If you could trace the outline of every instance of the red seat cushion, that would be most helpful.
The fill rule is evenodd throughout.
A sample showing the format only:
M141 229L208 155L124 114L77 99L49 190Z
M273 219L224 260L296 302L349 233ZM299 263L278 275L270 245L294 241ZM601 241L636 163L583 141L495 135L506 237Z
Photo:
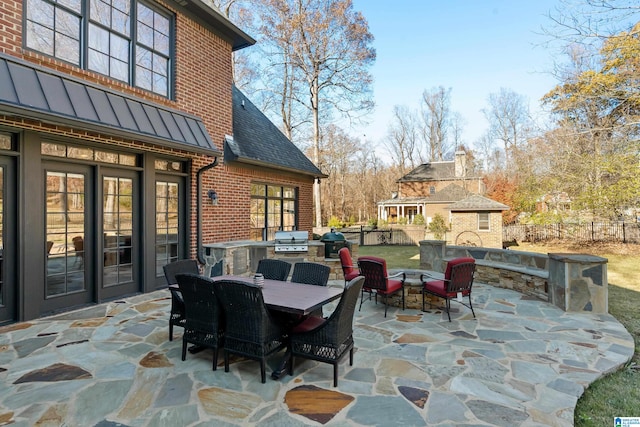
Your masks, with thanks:
M436 280L434 281L425 282L424 287L427 290L444 298L453 298L457 296L457 292L446 292L446 282L443 280ZM461 293L465 296L469 294L470 290L466 290Z
M327 320L318 316L310 316L299 324L295 326L292 330L293 333L298 333L307 332L317 328Z
M383 294L381 295L387 294L391 294L395 292L400 290L402 287L402 281L398 280L390 279L387 282L387 289L385 290L378 290L378 293Z
M346 281L350 281L359 276L359 272L357 271L350 271L352 272L345 273L344 276Z

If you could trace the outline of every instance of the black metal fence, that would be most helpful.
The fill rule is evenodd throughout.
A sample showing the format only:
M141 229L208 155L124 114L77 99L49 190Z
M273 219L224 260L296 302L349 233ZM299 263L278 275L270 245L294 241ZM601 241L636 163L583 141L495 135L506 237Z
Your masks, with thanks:
M356 241L362 246L383 245L405 245L403 246L419 245L419 241L425 239L425 227L413 227L409 226L400 228L375 228L360 226L358 227L348 227L340 230L347 240Z
M581 224L568 224L526 225L521 224L511 225L507 225L503 227L503 241L507 242L515 240L535 243L554 240L570 240L574 242L609 242L632 243L640 243L640 223L616 222L590 222Z

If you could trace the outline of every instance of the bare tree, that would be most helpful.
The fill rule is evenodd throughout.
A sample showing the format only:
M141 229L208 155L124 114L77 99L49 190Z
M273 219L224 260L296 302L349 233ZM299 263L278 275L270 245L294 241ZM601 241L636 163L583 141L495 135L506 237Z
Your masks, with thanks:
M322 110L334 111L351 118L372 109L371 90L372 79L367 68L375 61L375 50L370 46L374 39L369 30L367 21L361 13L354 11L351 0L287 0L292 3L290 24L293 28L292 41L292 57L294 66L304 77L309 95L309 107L312 113L313 143L313 161L318 165L320 158L320 120ZM322 225L320 183L316 182L314 186L315 219L317 228Z
M528 103L525 97L511 90L505 88L501 88L499 93L491 93L488 98L489 108L482 110L489 124L488 137L494 140L502 141L504 148L505 158L507 162L515 155L514 152L519 146L525 142L530 133L532 126L532 122L529 112Z
M422 100L421 104L422 108L423 132L423 138L427 144L430 161L440 161L444 160L444 153L446 150L447 133L449 129L451 117L450 105L450 101L451 88L447 89L440 86L429 91L425 90L422 95Z
M416 115L408 107L397 105L393 109L393 116L392 121L389 125L387 137L384 143L393 160L400 170L403 175L408 171L416 167L416 160L421 157L418 151L418 133L419 133Z

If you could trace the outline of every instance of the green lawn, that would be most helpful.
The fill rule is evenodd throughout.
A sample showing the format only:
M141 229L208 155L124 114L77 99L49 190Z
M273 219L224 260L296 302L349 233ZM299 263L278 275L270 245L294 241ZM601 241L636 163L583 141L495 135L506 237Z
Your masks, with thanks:
M575 412L575 427L597 427L613 425L613 417L640 417L640 246L620 245L612 247L565 247L538 245L528 245L517 249L544 253L553 252L574 252L589 253L608 258L607 268L609 285L609 312L619 320L634 338L636 350L632 360L620 370L593 383L579 400ZM419 268L419 246L360 246L357 255L372 255L386 258L388 268L399 268L414 269Z

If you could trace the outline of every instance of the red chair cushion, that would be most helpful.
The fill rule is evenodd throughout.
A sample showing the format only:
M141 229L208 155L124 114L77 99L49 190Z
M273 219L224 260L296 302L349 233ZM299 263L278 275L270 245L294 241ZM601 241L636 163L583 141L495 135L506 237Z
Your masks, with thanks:
M434 281L425 282L424 287L427 290L444 298L453 298L457 296L457 293L453 292L447 292L446 289L447 286L445 280L436 280ZM464 296L468 295L470 291L466 290L462 292L463 297Z
M302 322L295 326L292 330L293 333L298 333L307 332L315 329L324 323L327 320L318 316L310 316Z
M346 281L349 281L360 275L359 274L359 271L355 268L350 252L348 248L341 248L338 252L341 263L343 270L344 276Z
M451 271L453 267L459 264L464 263L475 263L475 259L474 258L466 257L461 257L463 258L458 258L448 261L446 269L444 278L447 280L451 278Z
M398 291L402 288L402 281L398 280L389 279L387 282L387 289L385 290L378 290L378 293L382 295L389 294L391 294Z

